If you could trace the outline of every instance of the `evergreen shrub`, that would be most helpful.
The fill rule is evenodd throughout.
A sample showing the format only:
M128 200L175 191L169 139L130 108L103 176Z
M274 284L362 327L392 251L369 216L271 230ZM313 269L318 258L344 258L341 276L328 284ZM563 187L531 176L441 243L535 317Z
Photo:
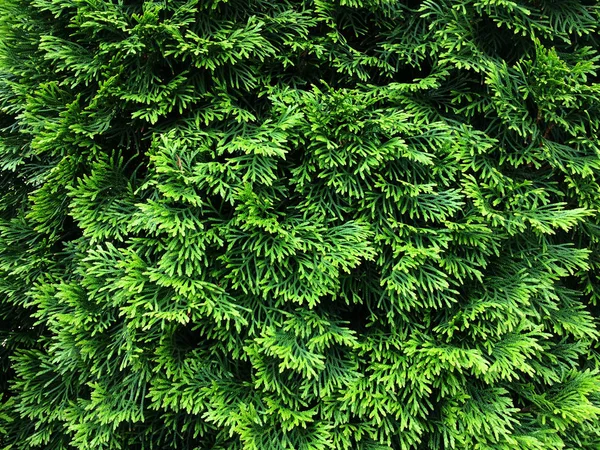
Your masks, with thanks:
M0 0L0 449L360 450L409 449L539 450L600 448L599 300L600 252L600 4L594 0Z

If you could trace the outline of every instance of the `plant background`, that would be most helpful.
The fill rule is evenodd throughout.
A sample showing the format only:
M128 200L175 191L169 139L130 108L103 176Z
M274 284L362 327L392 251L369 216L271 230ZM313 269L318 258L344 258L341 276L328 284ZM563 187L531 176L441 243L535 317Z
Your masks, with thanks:
M600 163L599 6L596 1L457 0L415 1L363 0L250 1L0 0L0 365L0 445L8 449L446 449L599 449L600 387L598 341Z

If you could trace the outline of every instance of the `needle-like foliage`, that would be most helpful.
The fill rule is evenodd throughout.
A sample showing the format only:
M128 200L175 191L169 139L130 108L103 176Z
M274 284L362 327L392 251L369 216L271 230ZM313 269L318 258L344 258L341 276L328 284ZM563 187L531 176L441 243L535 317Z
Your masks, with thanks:
M600 4L595 0L0 0L0 448L14 450L427 450L596 450L600 448L599 300L600 291Z

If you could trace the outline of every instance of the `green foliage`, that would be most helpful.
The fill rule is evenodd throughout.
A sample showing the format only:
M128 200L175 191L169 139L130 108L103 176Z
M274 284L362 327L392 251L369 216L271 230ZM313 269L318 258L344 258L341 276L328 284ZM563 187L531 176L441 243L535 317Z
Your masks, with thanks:
M348 450L420 449L545 450L600 448L600 139L600 5L592 0L283 0L130 0L0 0L0 371L0 448L64 450L140 449Z

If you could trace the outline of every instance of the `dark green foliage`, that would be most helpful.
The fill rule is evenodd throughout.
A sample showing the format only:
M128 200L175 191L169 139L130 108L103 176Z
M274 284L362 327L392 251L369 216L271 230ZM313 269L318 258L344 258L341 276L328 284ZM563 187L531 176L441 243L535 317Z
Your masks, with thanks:
M320 450L447 449L600 449L599 305L600 295L600 33L600 4L591 0L338 0L274 1L0 0L0 371L0 449L175 449Z

